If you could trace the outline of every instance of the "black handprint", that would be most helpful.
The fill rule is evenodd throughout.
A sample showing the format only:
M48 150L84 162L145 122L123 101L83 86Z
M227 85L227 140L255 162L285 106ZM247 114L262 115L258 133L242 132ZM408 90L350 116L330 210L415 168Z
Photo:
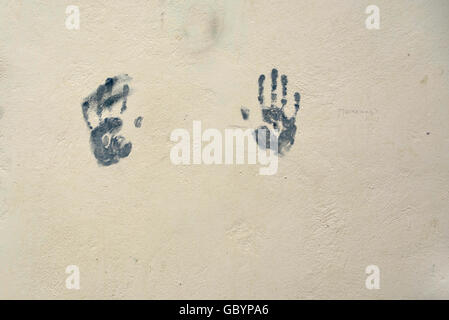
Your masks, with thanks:
M91 95L85 98L82 105L83 116L91 132L90 141L93 153L100 165L108 166L116 163L122 158L126 157L130 154L132 147L132 142L126 142L124 137L120 135L115 135L121 130L123 122L119 117L108 117L102 120L102 116L105 110L110 110L118 101L122 101L122 105L120 111L121 114L127 109L127 99L130 89L127 83L131 78L126 75L122 75L111 78L107 78L104 84L100 85L96 91ZM97 124L93 125L90 119L93 112L96 116Z
M291 117L286 116L284 107L287 105L287 89L288 79L286 75L281 75L282 94L281 107L276 106L277 100L277 88L278 70L273 69L271 75L272 82L271 89L271 106L265 106L263 91L264 93L264 87L265 75L261 74L258 80L259 90L258 99L262 112L263 121L272 126L274 130L278 135L272 134L270 130L266 125L260 126L254 131L254 137L259 146L264 149L269 148L276 150L277 145L277 151L280 155L284 155L294 143L295 136L297 128L295 124L300 101L300 95L297 91L294 95L295 103L294 105L295 109L294 115ZM243 119L246 120L249 118L249 110L245 108L241 109ZM266 139L259 139L259 134L262 129L266 134Z

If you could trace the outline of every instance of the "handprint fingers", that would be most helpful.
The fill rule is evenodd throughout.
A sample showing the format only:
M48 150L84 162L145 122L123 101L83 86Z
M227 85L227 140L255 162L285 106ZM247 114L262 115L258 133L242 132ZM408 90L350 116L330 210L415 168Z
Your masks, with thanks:
M277 86L278 70L276 69L272 69L271 77L272 81L271 96L271 107L274 108L276 107L277 96L276 89L277 91Z
M123 92L121 93L116 94L112 95L106 99L101 103L97 106L97 112L98 116L101 116L104 110L105 109L109 109L117 102L122 99L126 99L125 98L127 94L125 89L126 84L123 88ZM126 108L126 102L125 104L125 110ZM125 100L122 101L125 102Z
M271 105L267 107L264 102L264 93L263 95L264 87L265 75L260 75L259 80L259 94L258 98L262 111L263 118L265 122L271 124L276 129L278 128L277 119L279 121L278 108L274 106L274 101L276 100L276 96L277 80L278 74L276 69L273 69L271 76L272 80L271 93Z
M260 104L261 108L264 108L264 94L263 96L264 87L265 75L261 74L263 75L260 75L258 80L259 90L258 100Z
M297 91L294 95L295 103L295 115L296 115L300 108L300 95Z
M129 87L126 83L123 87L123 99L122 106L120 112L121 114L125 111L127 107L126 105L127 101L127 97L129 93Z
M105 85L101 85L97 90L97 108L96 112L100 119L105 109L110 110L118 101L123 100L121 109L119 113L123 113L126 109L127 96L128 96L130 90L128 84L121 85L116 77L112 78L108 78L105 82Z
M287 102L286 96L287 94L287 89L288 79L286 75L282 75L281 77L282 91L282 97L281 101L282 105L281 109L283 109Z
M250 110L244 107L242 107L241 110L242 117L245 121L246 120L249 118Z
M120 100L123 100L121 111L121 114L126 108L126 103L130 90L129 86L125 83L132 79L126 75L119 75L105 80L105 83L100 85L94 93L84 99L82 106L84 118L89 128L91 129L100 122L105 109L111 110L112 106ZM95 119L92 119L92 114L96 115Z
M271 76L272 81L271 90L271 103L270 107L262 109L262 113L264 121L272 125L275 130L279 130L279 124L278 122L281 118L282 110L276 106L277 98L277 85L278 73L277 69L272 69Z

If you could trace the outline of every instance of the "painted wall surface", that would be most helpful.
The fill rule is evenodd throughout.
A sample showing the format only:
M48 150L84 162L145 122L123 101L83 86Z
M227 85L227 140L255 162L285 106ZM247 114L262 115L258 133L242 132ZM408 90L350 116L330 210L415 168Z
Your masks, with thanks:
M84 1L2 1L0 7L0 298L86 299L192 299L449 298L449 2L445 0L343 0L310 1L300 0ZM170 156L172 131L181 127L192 133L193 120L199 120L203 129L256 128L263 124L258 98L259 75L266 74L265 99L270 99L270 75L273 68L288 76L288 111L293 114L294 92L301 93L294 145L280 159L276 175L260 175L260 164L206 165L173 165ZM110 77L127 74L130 78L126 109L120 115L120 102L105 113L119 113L123 136L133 144L130 153L107 167L98 163L90 146L92 133L83 117L82 102ZM80 290L66 289L66 268L69 264L80 267ZM376 264L380 271L380 289L367 290L365 267ZM66 7L75 4L80 12L80 29L66 28ZM366 29L367 6L376 5L380 10L380 29ZM249 109L249 119L243 120L241 108ZM124 141L115 141L126 154Z

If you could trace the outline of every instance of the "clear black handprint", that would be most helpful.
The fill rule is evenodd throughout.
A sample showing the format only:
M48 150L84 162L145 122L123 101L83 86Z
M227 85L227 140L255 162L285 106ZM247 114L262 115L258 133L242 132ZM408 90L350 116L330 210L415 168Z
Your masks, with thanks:
M288 117L285 112L285 107L287 103L287 89L288 79L286 75L282 75L281 78L282 92L281 107L277 107L277 90L278 70L274 68L271 73L272 84L271 87L271 106L266 106L264 99L264 87L265 75L260 75L258 82L259 90L258 99L262 112L263 121L274 128L275 135L267 125L259 126L254 132L254 137L259 146L264 149L269 148L278 152L278 154L283 155L289 150L294 143L297 128L295 123L297 114L300 107L300 95L297 91L294 95L295 104L294 105L295 109L293 117ZM249 118L249 110L242 107L241 111L243 119L246 120ZM266 139L259 139L260 132L266 132Z
M107 166L117 163L120 159L128 156L132 149L132 143L127 141L124 137L116 134L121 130L123 123L119 117L107 117L103 119L103 114L106 110L110 111L117 102L122 101L120 112L121 115L127 109L127 98L131 89L127 83L131 78L126 75L120 75L115 77L106 79L104 84L100 85L94 93L84 99L82 106L83 116L91 132L90 141L93 153L100 165ZM94 120L91 119L93 114L95 115ZM141 121L141 117L139 117L139 125ZM95 125L92 121L96 121Z

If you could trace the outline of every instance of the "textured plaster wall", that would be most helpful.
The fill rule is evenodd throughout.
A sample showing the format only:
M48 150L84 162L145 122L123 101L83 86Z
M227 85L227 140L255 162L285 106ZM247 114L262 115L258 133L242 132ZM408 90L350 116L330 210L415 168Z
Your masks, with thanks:
M382 0L308 1L297 0L185 1L2 1L0 10L0 298L153 298L256 298L260 299L339 298L449 298L449 129L449 2L444 0L386 1ZM299 91L302 96L295 146L280 161L277 175L260 176L257 165L174 166L170 161L170 132L177 128L191 129L193 120L201 120L204 128L257 127L260 123L257 101L257 79L262 72L268 75L273 67L289 76L289 92ZM124 72L133 77L127 112L122 115L126 135L134 144L130 156L109 167L99 167L89 147L89 132L82 117L81 101L107 78ZM372 3L380 7L381 30L365 29L365 8ZM66 5L79 5L81 17L80 31L65 29ZM66 265L78 265L81 273L81 290L65 289ZM380 290L365 289L365 266L374 264L380 267ZM241 120L240 106L252 109L250 122ZM142 128L133 127L133 118L143 116Z

